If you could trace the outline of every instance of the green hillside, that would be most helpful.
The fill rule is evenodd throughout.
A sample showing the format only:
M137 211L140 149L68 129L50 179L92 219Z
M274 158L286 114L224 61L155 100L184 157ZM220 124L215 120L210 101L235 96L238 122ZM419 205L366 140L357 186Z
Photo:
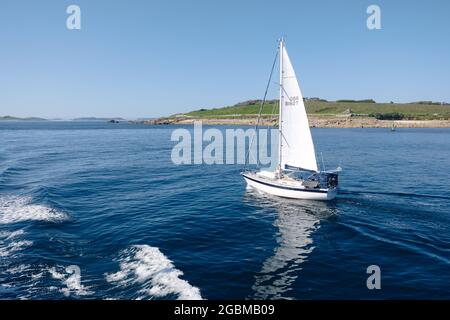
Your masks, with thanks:
M421 102L400 104L396 103L376 103L371 100L356 101L350 100L340 100L333 102L316 99L314 100L306 100L305 105L308 114L318 116L331 116L347 114L351 114L354 116L368 116L380 119L411 119L419 120L424 119L450 119L450 105L430 102ZM256 100L252 100L231 106L221 108L196 110L182 115L185 116L203 118L219 118L257 115L260 107L260 101ZM272 100L266 103L262 112L263 115L278 114L278 101Z

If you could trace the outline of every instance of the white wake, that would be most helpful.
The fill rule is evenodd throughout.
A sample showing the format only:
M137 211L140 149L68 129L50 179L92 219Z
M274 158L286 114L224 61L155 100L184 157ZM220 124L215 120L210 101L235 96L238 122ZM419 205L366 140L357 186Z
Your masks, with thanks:
M32 198L27 196L4 196L0 198L0 224L7 224L31 220L36 221L42 221L57 222L65 220L68 218L66 214L45 205L31 203Z
M90 288L81 283L81 274L80 270L78 266L73 265L66 267L58 266L47 269L51 275L53 279L59 280L66 286L58 290L60 290L65 296L69 296L72 294L79 296L92 295L94 292L88 289Z
M183 272L175 268L172 262L157 248L146 245L135 245L121 252L119 260L120 264L120 269L118 272L106 274L106 280L111 283L115 283L122 287L126 287L133 284L142 284L144 288L138 291L143 295L137 298L139 299L158 297L163 298L174 294L179 300L198 300L202 299L199 288L193 286L179 277L183 275Z

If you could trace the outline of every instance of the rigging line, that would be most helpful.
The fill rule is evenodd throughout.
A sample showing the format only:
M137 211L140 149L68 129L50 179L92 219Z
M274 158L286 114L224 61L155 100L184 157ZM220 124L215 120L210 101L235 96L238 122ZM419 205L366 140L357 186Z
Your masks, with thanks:
M281 132L281 135L283 139L287 144L288 147L290 148L289 142L287 140L284 134Z
M271 113L268 124L267 125L267 129L269 129L269 128L273 122L274 122L274 115L275 109L277 105L276 101L273 105ZM273 127L275 124L272 125ZM278 103L279 105L279 102Z
M268 91L271 81L276 62L278 57L279 52L279 48L276 52L274 60L272 66L270 74L266 87L263 99L261 102L259 111L258 116L257 122L255 126L255 135L257 135L257 131L260 121L261 115L266 99ZM249 159L249 155L253 142L254 138L254 134L249 145L249 148L246 155L244 170L246 167ZM256 156L256 161L258 166L259 164L259 160L258 156Z
M322 170L325 171L326 171L323 157L323 153L321 152L320 152L322 160L322 168L323 166Z

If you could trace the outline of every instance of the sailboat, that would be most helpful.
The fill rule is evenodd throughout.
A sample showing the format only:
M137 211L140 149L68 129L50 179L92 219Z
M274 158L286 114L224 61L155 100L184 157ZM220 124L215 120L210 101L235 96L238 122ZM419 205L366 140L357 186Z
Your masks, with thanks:
M336 170L324 171L319 171L317 163L314 145L302 96L295 72L285 47L284 40L280 39L278 51L280 77L279 92L279 125L278 162L275 170L245 171L241 173L249 188L253 188L262 192L285 198L317 200L331 200L336 197L338 188L338 174L341 170L340 166Z

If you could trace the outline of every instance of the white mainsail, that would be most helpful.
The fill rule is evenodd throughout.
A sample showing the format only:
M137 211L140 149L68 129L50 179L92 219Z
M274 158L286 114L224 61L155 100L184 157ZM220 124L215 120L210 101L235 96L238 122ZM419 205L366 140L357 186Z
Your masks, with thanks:
M286 165L316 171L318 170L314 146L310 130L302 95L296 76L283 42L281 40L280 47L280 135L280 165L281 169L285 169Z

